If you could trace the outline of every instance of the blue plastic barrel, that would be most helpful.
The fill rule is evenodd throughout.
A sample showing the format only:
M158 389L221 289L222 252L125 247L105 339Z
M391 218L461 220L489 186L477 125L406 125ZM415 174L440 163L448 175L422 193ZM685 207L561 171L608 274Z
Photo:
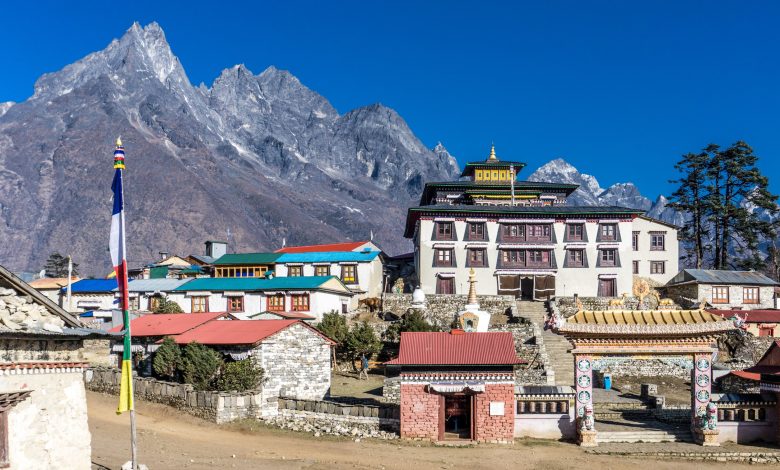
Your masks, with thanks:
M603 378L604 384L604 389L606 390L610 390L612 385L612 381L611 374L604 374Z

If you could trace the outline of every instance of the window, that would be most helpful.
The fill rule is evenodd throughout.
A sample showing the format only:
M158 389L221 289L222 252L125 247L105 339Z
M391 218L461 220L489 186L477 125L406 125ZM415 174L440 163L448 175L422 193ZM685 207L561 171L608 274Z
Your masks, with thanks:
M729 288L726 286L713 286L712 291L712 304L725 304L729 303Z
M509 267L525 266L525 252L520 250L502 250L501 255L502 266Z
M665 233L651 233L651 251L665 251Z
M149 311L153 312L158 310L160 304L161 296L157 295L156 295L149 297L149 306L148 304Z
M455 294L454 278L446 278L438 277L436 285L436 294Z
M632 260L632 272L634 275L638 275L639 273L639 261L634 260L633 262Z
M584 267L584 250L578 249L580 250L567 250L567 260L566 267Z
M550 255L550 251L544 250L528 250L527 253L527 263L526 263L528 267L549 267L551 258Z
M486 228L485 223L469 223L467 232L468 236L468 240L486 240L485 233Z
M341 279L344 283L349 284L358 284L357 271L357 265L351 264L353 265L341 265Z
M292 311L309 311L309 294L294 294L290 296L291 298L291 303Z
M203 313L208 312L208 296L196 296L191 298L191 313Z
M453 259L453 249L436 249L434 252L434 267L450 267L454 266Z
M583 224L568 224L567 227L567 241L583 241L583 236L584 228Z
M227 298L228 312L244 312L244 296L232 296Z
M664 274L665 272L665 262L663 261L651 261L650 264L650 270L651 274Z
M759 329L759 335L760 337L771 336L769 337L774 336L774 327L760 326Z
M759 295L759 287L743 287L743 304L757 304L760 302Z
M330 266L328 265L318 265L314 267L315 271L315 276L330 276Z
M528 225L526 229L527 231L527 241L551 241L551 225Z
M639 249L639 236L640 232L636 231L635 231L633 232L632 233L632 250L634 251L638 251Z
M467 267L487 267L486 249L468 249L468 260Z
M435 222L435 240L454 240L453 222Z
M285 311L285 298L284 294L275 294L267 297L267 311Z
M616 266L617 253L615 249L605 249L600 251L600 266Z
M133 297L129 297L129 302L128 309L131 310L140 310L140 298L137 296Z
M518 224L507 224L502 226L502 239L509 241L515 240L515 241L524 239L525 235L525 226Z
M600 241L617 241L617 228L616 224L602 224L600 227Z
M301 277L302 275L302 266L288 266L288 277Z

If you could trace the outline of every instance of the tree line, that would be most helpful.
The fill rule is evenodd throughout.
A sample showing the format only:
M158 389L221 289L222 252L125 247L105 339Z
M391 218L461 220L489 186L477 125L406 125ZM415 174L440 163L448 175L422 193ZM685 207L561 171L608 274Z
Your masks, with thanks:
M670 198L670 207L684 214L686 222L677 234L688 252L683 257L694 268L759 270L767 269L776 279L780 273L777 241L780 224L780 210L777 203L778 197L770 192L768 179L757 167L758 158L751 147L743 141L739 141L726 148L711 143L697 153L687 153L675 164L675 168L680 174L679 178L670 182L679 185Z

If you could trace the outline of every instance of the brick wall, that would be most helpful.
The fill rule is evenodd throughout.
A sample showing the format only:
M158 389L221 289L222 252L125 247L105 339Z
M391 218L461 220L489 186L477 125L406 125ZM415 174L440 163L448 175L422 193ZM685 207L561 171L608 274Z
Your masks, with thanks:
M438 440L440 395L426 392L426 384L401 384L400 427L401 438L433 440Z
M513 384L486 384L485 392L476 394L474 404L475 408L474 413L476 422L474 439L479 442L512 442L514 434L514 389ZM495 416L490 415L490 402L504 402L503 415Z

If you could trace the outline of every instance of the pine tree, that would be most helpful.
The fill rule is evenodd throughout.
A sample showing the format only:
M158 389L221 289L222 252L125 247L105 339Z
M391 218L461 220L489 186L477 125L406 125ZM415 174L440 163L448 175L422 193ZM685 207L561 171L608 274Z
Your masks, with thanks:
M55 278L67 277L68 273L68 257L64 256L57 252L55 252L49 256L44 267L46 277ZM72 275L78 275L77 268L79 263L72 262Z
M695 268L699 269L703 268L705 248L705 238L709 235L704 223L706 215L706 205L704 200L706 175L711 152L716 150L718 146L710 145L701 152L696 154L692 153L685 154L675 167L682 175L681 179L669 181L680 185L670 198L671 202L669 206L678 211L690 213L692 223L684 225L679 232L679 239L692 245L693 256Z
M182 358L181 349L171 337L166 337L154 355L153 362L153 369L156 375L162 378L171 380L175 378L179 369L182 364Z
M354 325L345 339L346 352L350 355L350 359L357 359L364 355L369 357L377 353L381 350L382 344L374 330L366 321Z

